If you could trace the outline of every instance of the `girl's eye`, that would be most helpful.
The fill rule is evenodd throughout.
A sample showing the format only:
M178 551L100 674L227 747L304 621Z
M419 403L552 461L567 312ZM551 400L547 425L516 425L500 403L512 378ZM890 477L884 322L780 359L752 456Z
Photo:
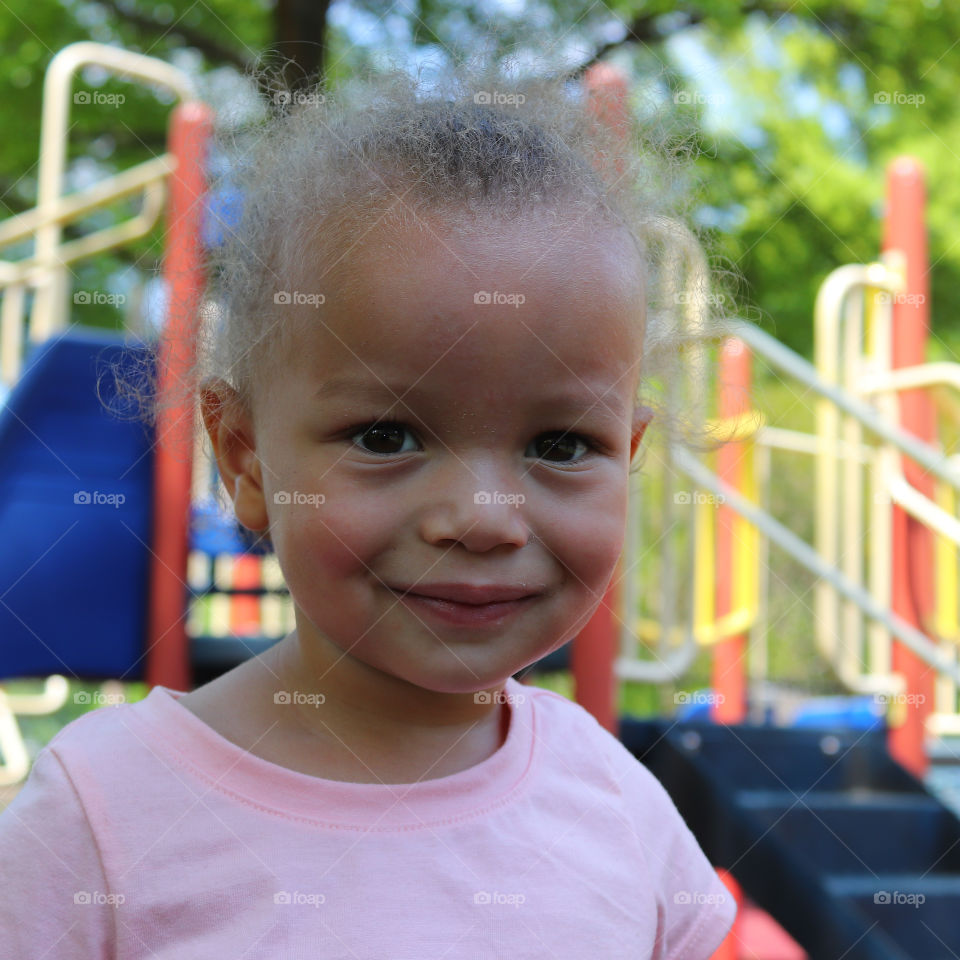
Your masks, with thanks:
M380 422L365 425L351 434L350 439L368 453L390 455L412 452L417 446L404 447L404 437L414 438L409 428L398 422ZM532 442L527 454L539 458L543 458L556 463L574 463L583 458L583 453L577 455L578 446L584 448L585 453L594 447L583 435L561 431L542 435Z
M402 445L404 433L412 437L408 428L398 423L386 422L367 425L349 438L355 441L357 437L365 438L364 443L369 445L363 448L368 452L390 455L409 452L417 447L404 449ZM400 448L395 447L399 441Z
M568 460L563 456L568 453L575 454L578 443L587 450L591 449L591 444L579 434L560 432L551 434L545 434L535 440L531 446L538 451L534 456L543 457L553 462L570 463L577 461L583 457L572 455ZM559 454L559 459L554 459L555 454Z

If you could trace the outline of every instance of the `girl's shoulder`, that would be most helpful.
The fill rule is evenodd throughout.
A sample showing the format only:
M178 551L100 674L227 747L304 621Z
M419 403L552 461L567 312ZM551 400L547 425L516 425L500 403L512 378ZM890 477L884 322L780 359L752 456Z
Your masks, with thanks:
M66 723L48 742L44 749L59 755L72 754L79 750L90 750L102 747L109 752L109 744L119 738L123 738L128 734L130 716L134 714L152 713L156 706L156 700L167 689L154 687L143 699L132 701L124 701L95 708Z

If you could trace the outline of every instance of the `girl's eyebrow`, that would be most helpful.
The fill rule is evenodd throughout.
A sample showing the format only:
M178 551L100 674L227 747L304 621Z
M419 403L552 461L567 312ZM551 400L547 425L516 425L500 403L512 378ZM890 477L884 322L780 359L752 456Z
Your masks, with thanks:
M594 392L588 384L584 384L584 390L575 392L559 392L538 398L538 406L561 415L566 412L581 413L588 410L598 413L607 413L619 418L626 414L620 398L608 390L598 389ZM415 386L407 387L399 384L392 386L382 381L345 377L334 377L324 382L313 395L318 400L328 400L339 395L365 396L374 399L388 398L400 403L406 395L414 399L425 392Z
M402 397L405 392L416 392L415 388L408 391L403 387L392 388L384 382L346 377L337 377L325 381L314 394L315 398L323 400L339 394L351 393L356 394L376 395L389 394L397 398Z

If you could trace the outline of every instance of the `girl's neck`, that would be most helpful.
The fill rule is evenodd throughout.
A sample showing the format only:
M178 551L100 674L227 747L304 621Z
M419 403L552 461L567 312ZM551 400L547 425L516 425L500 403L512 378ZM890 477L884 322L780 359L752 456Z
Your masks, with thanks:
M510 707L499 698L478 703L472 694L435 694L361 664L341 652L329 663L322 644L304 645L295 631L272 649L273 690L290 694L286 701L273 695L277 727L299 754L327 757L343 775L334 778L362 782L404 783L447 776L480 763L504 745L510 720ZM365 682L374 679L374 687Z

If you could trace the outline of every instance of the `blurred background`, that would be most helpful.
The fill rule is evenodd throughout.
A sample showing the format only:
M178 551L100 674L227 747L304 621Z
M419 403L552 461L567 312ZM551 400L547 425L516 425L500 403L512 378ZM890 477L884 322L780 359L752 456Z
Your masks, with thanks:
M717 277L728 279L739 317L755 325L710 350L701 383L722 448L697 460L679 451L653 426L633 488L619 599L602 605L580 638L518 676L578 700L660 776L715 865L731 868L755 903L724 959L946 957L940 948L960 938L960 676L960 363L960 4L929 0L852 0L570 3L529 0L386 2L299 0L6 0L0 7L0 373L0 809L17 792L37 752L66 724L87 711L143 699L150 674L176 689L199 685L281 639L295 624L281 570L223 510L222 484L198 447L173 497L158 467L164 445L105 422L88 377L93 340L57 343L59 331L129 334L155 341L179 313L161 270L176 230L160 217L167 173L192 166L166 157L174 93L192 86L223 130L241 132L262 110L253 78L265 74L290 98L322 77L334 88L362 67L441 68L450 52L486 46L522 67L531 35L558 39L567 69L586 84L613 66L633 117L655 115L692 159L683 188ZM67 143L62 192L73 213L47 249L55 201L38 213L44 76L56 54L80 40L147 55L168 83L125 82L96 65L83 66L64 89ZM205 198L194 235L179 235L179 248L217 246L239 203L227 184ZM138 166L158 182L86 205L94 186ZM119 229L153 204L133 238L63 262L57 257ZM929 896L927 910L891 918L886 880ZM27 316L51 348L20 377ZM104 508L87 491L109 479L127 498ZM161 559L152 512L181 538ZM919 162L900 166L900 194L891 189L891 161L906 154ZM924 440L909 452L880 421ZM203 161L214 178L227 168L213 151ZM62 285L58 317L45 270ZM702 468L715 453L715 476Z
M392 52L418 63L442 63L452 44L471 48L492 20L504 48L531 25L566 38L572 70L604 59L626 70L636 97L659 97L680 115L695 117L699 133L699 221L719 237L718 251L742 272L754 319L792 348L809 352L812 342L811 309L817 286L836 264L869 260L878 246L885 165L896 154L908 152L924 161L933 204L929 213L936 349L946 351L955 345L959 299L960 245L953 229L960 206L960 179L956 175L960 114L956 109L960 24L958 6L933 0L850 0L732 3L616 2L590 5L559 2L394 3L222 0L183 2L8 0L0 13L2 64L0 71L0 210L9 215L34 206L43 75L55 51L86 38L166 60L195 77L200 96L223 116L242 122L246 70L285 58L287 88L294 91L313 77L324 76L334 85L362 64L375 65ZM167 108L154 94L89 70L83 76L83 88L105 95L71 114L69 186L75 188L164 150ZM86 266L90 287L124 294L128 312L137 306L134 293L158 266L159 248L144 243ZM111 93L121 100L104 115L103 107ZM109 311L99 311L92 323L109 323Z
M803 4L768 2L616 2L587 5L560 2L333 2L245 0L190 2L7 0L0 13L0 216L10 217L36 205L43 74L55 53L74 41L91 40L158 57L190 75L222 124L242 125L255 111L248 73L271 62L282 66L284 84L292 92L321 75L335 85L362 65L376 66L392 53L417 64L442 63L452 45L464 48L488 39L491 21L504 50L533 27L564 38L570 69L581 72L603 60L623 70L635 100L658 100L684 131L695 124L697 156L689 187L696 195L695 218L712 239L713 266L741 274L740 313L804 356L813 357L813 300L822 281L837 265L875 260L881 242L885 165L901 152L919 157L926 170L933 311L928 360L953 358L960 343L960 235L954 227L960 213L960 113L957 109L960 6L931 0L811 0ZM87 96L71 105L65 192L78 190L164 151L170 94L128 84L90 66L77 85ZM75 265L73 289L101 292L88 303L74 297L71 322L148 333L160 327L164 295L159 276L163 246L162 224L149 235ZM769 583L767 618L766 680L809 694L827 694L845 689L812 640L812 573L784 556ZM769 509L805 539L812 537L814 517L803 503L813 484L813 460L778 465L775 452ZM753 386L757 404L782 428L811 432L815 418L811 394L757 365ZM708 684L711 652L706 647L676 687L626 681L621 688L621 707L643 716L677 705L676 694ZM32 753L72 717L103 704L82 680L70 679L73 696L54 714L19 718ZM65 241L129 213L122 203L65 228ZM570 671L562 670L535 679L570 694ZM128 700L145 695L145 684L107 681Z

